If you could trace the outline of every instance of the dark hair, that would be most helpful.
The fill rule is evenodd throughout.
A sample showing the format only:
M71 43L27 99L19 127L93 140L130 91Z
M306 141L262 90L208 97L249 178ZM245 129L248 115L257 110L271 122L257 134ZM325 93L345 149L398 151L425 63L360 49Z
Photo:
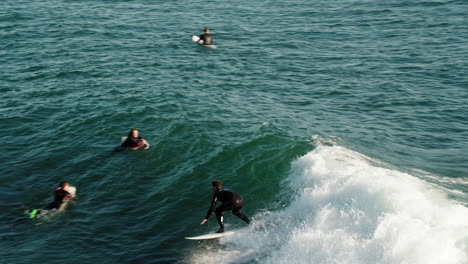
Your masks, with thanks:
M206 32L210 30L208 29L210 28L206 27L204 28L204 32Z
M222 189L222 182L218 180L214 180L213 182L212 180L212 186L217 188L218 190Z
M128 137L132 137L133 130L134 131L139 131L137 129L133 128L132 128L129 133L128 136Z
M68 181L61 181L60 183L60 187L62 187L62 188L67 184L69 184Z

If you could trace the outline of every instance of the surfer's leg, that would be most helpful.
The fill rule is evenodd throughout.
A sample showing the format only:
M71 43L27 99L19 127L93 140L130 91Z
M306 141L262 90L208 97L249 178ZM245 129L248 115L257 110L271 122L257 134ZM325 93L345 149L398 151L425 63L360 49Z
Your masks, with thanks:
M223 211L226 211L231 210L232 207L228 204L222 204L216 208L215 211L217 220L220 227L217 233L221 233L224 232L224 227L223 218L223 214L222 216Z
M58 209L60 206L60 204L55 201L51 202L45 209L47 210Z
M223 218L223 214L222 216L223 210L219 208L222 206L219 207L215 210L216 214L216 218L220 227L218 231L216 232L220 233L224 232L224 227Z
M234 208L232 211L232 213L242 220L248 224L250 224L250 221L247 216L246 216L241 212L240 208Z

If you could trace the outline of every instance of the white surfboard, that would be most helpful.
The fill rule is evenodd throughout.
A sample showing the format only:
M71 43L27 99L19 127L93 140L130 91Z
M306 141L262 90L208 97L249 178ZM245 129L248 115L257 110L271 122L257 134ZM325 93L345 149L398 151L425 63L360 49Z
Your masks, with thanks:
M205 45L203 44L203 40L199 40L201 39L197 36L192 36L192 41L199 44L204 46L207 47L212 48L216 48L216 46L214 45Z
M233 231L229 231L227 232L219 233L215 233L198 236L192 237L185 237L185 239L194 240L204 240L218 238L234 234L234 232Z

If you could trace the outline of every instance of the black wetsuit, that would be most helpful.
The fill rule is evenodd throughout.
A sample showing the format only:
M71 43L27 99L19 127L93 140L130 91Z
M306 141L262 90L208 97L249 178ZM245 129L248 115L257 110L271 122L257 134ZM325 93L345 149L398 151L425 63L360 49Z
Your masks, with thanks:
M69 197L71 196L69 192L66 191L61 188L57 188L54 192L54 201L49 204L45 209L48 210L56 209L60 208L61 204L63 203L64 199Z
M203 45L212 45L212 38L211 34L207 33L205 33L200 36L200 40L203 40Z
M136 138L130 136L121 144L120 149L127 148L135 148L140 150L145 148L148 145L144 144L144 139L140 136Z
M211 216L212 212L216 212L216 216L220 229L218 232L224 232L224 226L222 212L231 210L234 215L235 215L244 221L249 224L250 220L240 211L243 205L243 198L236 192L224 189L220 190L215 192L212 199L210 207L205 218L206 220ZM215 209L216 204L219 200L222 204Z

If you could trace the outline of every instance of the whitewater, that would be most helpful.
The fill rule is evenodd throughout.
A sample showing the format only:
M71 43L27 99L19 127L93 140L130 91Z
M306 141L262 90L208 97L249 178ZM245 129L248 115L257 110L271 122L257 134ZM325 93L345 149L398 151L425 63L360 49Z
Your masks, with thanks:
M366 156L341 146L320 144L317 148L293 162L290 174L286 180L288 189L294 193L291 203L273 211L265 211L254 216L254 223L251 227L239 229L234 235L220 239L221 248L201 244L189 258L190 263L356 263L460 264L468 263L468 209L459 202L449 199L444 191L414 175L400 171L381 161Z

